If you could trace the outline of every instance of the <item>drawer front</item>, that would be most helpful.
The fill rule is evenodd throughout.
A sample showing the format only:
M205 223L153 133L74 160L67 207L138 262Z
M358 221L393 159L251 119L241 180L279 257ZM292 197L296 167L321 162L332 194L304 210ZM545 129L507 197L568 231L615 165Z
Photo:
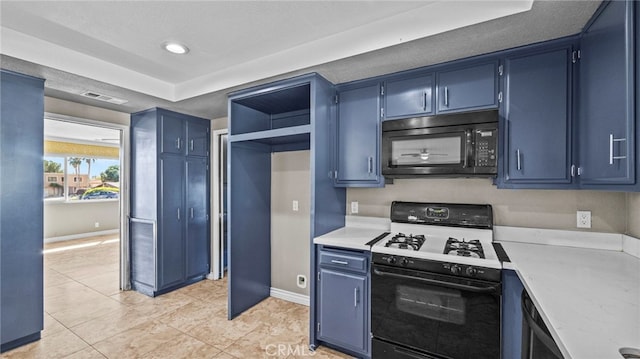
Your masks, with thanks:
M324 267L342 268L360 272L367 272L368 268L367 263L367 258L354 255L344 254L334 252L322 251L320 253L320 265Z

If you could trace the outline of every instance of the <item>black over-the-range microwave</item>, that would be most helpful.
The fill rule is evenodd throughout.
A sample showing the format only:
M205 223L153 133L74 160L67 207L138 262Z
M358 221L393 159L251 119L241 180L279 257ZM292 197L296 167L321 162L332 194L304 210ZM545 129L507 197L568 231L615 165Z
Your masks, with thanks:
M498 110L485 110L472 112L392 120L382 122L382 175L388 178L409 178L425 176L456 177L495 177L497 173L498 137Z

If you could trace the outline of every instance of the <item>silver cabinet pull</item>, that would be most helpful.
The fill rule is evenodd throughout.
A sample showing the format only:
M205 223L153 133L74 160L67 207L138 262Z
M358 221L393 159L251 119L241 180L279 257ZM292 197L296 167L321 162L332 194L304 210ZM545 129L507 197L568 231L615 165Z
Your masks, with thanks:
M373 158L374 157L370 156L368 158L368 172L370 175L373 171Z
M180 208L177 208L177 220L180 221L181 219L180 212Z
M444 88L444 104L447 108L449 105L448 87L446 85Z
M347 261L335 260L334 261L332 258L331 263L344 265L348 265L349 263Z
M571 177L575 177L575 165L571 165L570 172Z
M357 307L358 303L358 297L359 297L358 293L359 291L357 286L355 289L354 287L354 307Z
M193 219L194 217L194 209L192 206L190 209L190 218Z
M614 134L610 134L609 139L609 164L613 166L614 160L626 159L628 157L626 156L614 156L614 142L621 142L626 141L626 138L614 138Z
M194 141L192 138L190 141L190 151L194 151Z
M516 150L517 164L517 170L520 171L521 169L521 153L520 149L518 149Z
M181 148L181 137L177 137L176 142L176 147L179 151Z

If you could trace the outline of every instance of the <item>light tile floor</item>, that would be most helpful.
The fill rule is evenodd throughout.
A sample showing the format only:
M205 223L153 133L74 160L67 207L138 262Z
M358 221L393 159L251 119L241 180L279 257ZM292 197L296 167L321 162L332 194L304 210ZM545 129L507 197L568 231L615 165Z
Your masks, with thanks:
M75 359L108 358L211 358L222 359L245 358L299 358L310 357L322 359L350 358L344 354L322 347L312 353L308 349L308 307L270 297L232 321L227 321L227 280L205 280L155 298L151 298L133 291L119 291L119 241L117 236L101 236L78 240L45 244L44 267L44 287L45 299L44 327L41 340L2 354L0 358L71 358Z

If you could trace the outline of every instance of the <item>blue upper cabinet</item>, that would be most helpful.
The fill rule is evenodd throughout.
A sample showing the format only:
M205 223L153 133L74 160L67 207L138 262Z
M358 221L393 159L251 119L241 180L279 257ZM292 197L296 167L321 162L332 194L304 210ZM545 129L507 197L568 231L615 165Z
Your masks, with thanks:
M185 150L189 156L208 156L209 152L209 123L198 120L190 120L186 122L186 135Z
M392 119L433 114L434 110L433 105L434 89L434 77L432 73L415 77L389 80L384 83L382 94L384 101L384 119Z
M352 88L346 88L338 91L337 141L335 185L347 187L381 187L384 182L380 172L379 152L380 132L380 86L377 82L369 85Z
M579 101L578 119L579 133L579 172L581 186L585 188L622 189L635 183L635 115L634 65L633 1L620 2L614 1L605 4L585 29L581 41Z
M184 154L185 142L186 142L184 129L185 123L184 119L177 115L170 113L163 113L160 115L161 127L161 138L162 142L161 147L163 153Z
M571 115L572 47L566 45L562 47L546 48L533 52L529 51L506 58L504 64L504 100L502 108L503 118L503 134L502 157L504 174L500 176L505 183L499 183L499 187L538 188L549 187L553 188L572 183L571 168L572 153L571 148Z
M436 76L437 88L437 113L443 113L458 112L498 107L498 91L497 68L497 61L492 61L487 63L437 72Z

